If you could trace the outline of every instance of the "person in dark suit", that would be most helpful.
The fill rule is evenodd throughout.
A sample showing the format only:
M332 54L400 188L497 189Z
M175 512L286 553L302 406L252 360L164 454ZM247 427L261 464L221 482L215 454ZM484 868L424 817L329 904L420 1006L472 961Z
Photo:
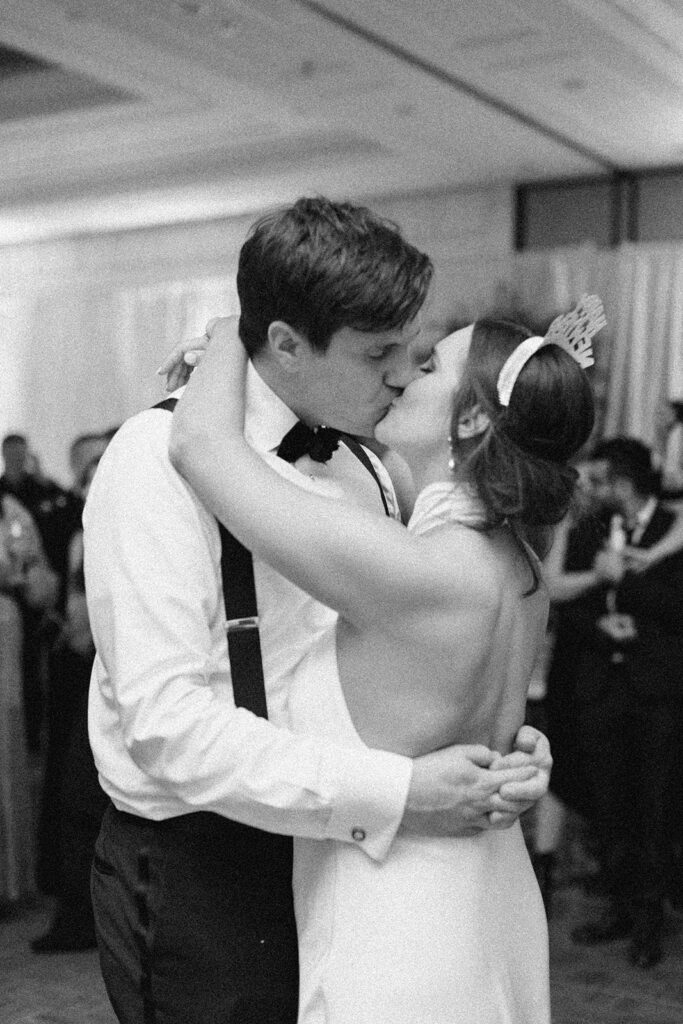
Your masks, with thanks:
M648 448L636 439L621 437L602 442L593 454L594 464L601 467L600 497L612 512L612 543L598 556L604 576L611 576L612 584L603 588L604 603L577 651L577 704L579 743L591 791L609 897L602 916L573 930L574 942L592 944L631 935L629 954L632 963L647 969L662 960L663 909L671 849L672 826L669 800L680 746L680 713L683 685L680 668L683 661L683 551L678 549L638 572L628 571L623 546L651 548L671 531L676 515L662 506L658 498L659 483Z
M549 626L549 654L543 677L543 697L529 704L529 715L539 715L538 721L528 719L548 734L554 755L549 790L537 807L534 828L534 865L548 915L551 914L560 851L563 844L568 811L576 813L587 822L592 821L591 785L580 753L577 729L577 653L594 627L595 620L604 608L604 584L609 581L599 572L600 562L598 558L607 535L609 516L595 500L592 483L592 461L588 458L577 465L579 476L574 504L568 515L557 527L552 547L544 562L544 576L551 602Z
M50 730L40 823L39 863L41 881L49 874L54 880L51 893L58 898L54 915L47 932L31 941L32 951L39 954L74 951L93 948L96 944L90 889L90 872L95 843L108 800L99 785L87 732L87 711L89 683L95 651L87 612L83 563L83 536L81 527L70 538L60 631L51 652L53 690L50 695ZM96 455L81 469L77 459L72 459L72 468L80 471L74 491L84 502L99 461ZM85 446L79 443L75 450Z
M60 794L68 760L67 754L74 726L80 712L83 670L76 670L68 654L69 646L64 644L64 629L68 619L68 601L70 581L73 577L70 554L74 538L80 534L88 467L102 455L107 443L100 434L81 434L74 439L69 448L69 461L73 480L70 489L56 491L42 502L38 525L50 564L58 576L59 590L54 613L44 625L42 636L46 651L47 675L41 741L44 753L42 784L38 822L36 876L38 888L45 894L61 898L64 890L63 859L58 853L62 845L61 801ZM91 655L85 683L86 690L92 659ZM51 951L51 947L36 949L43 952Z

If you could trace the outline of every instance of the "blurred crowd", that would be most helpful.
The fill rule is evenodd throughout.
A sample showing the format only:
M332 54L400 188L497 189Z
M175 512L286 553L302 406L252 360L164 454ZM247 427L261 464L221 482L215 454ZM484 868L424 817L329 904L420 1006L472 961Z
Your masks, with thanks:
M580 466L576 507L557 532L545 569L552 602L547 648L530 695L530 716L549 734L554 760L550 792L535 812L534 861L549 912L563 850L566 855L567 821L577 815L583 826L584 872L589 887L603 896L602 913L576 927L571 938L578 944L593 945L624 938L632 964L648 969L663 959L666 907L683 910L683 477L663 474L665 443L659 453L634 438L618 437L600 442ZM671 403L662 418L664 442L674 441L683 421L683 405Z
M631 962L648 968L662 959L666 907L683 907L683 460L683 404L668 402L660 417L660 433L652 449L632 437L603 440L580 465L576 507L558 530L545 568L552 604L547 649L530 688L530 719L548 733L555 758L549 794L534 811L529 843L548 912L565 863L568 820L581 820L592 882L603 897L604 913L574 930L574 941L588 945L628 936ZM54 898L56 910L48 931L31 942L35 953L88 948L95 944L89 892L90 861L106 799L100 789L86 734L88 685L94 650L85 599L81 515L93 475L114 430L81 435L70 446L71 487L65 488L45 477L25 435L10 434L2 442L4 469L0 485L0 913L37 890Z
M49 930L31 943L35 952L88 948L95 944L89 893L89 873L93 846L104 804L87 738L87 694L94 650L85 600L81 517L88 489L98 463L114 430L80 435L69 448L71 487L65 488L45 476L26 436L16 433L7 435L1 444L4 468L0 483L0 777L0 911L10 911L37 890L55 898L55 915Z

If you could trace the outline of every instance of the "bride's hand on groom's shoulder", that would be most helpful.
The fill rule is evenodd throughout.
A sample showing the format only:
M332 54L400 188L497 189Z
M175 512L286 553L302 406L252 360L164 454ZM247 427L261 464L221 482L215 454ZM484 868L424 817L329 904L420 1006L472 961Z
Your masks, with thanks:
M193 370L200 362L208 346L214 329L220 324L231 324L239 318L234 317L213 317L207 323L204 334L183 340L173 348L156 371L158 375L166 377L166 391L171 392L187 383Z

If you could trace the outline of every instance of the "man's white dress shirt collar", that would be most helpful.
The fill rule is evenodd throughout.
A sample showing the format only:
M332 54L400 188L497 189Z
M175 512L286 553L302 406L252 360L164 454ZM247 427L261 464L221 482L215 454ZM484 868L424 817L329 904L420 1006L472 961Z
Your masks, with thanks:
M263 379L250 360L247 369L245 423L245 438L252 447L263 452L276 452L282 439L298 420L297 416L275 393Z
M247 369L245 403L245 423L244 436L248 443L257 451L276 453L283 438L299 419L296 415L262 378L250 360ZM172 393L169 398L180 399L185 391L185 384Z

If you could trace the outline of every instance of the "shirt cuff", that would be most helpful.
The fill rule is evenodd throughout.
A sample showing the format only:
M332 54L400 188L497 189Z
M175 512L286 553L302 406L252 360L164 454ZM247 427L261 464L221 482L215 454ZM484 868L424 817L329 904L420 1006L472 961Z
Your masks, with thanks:
M406 756L360 747L346 749L335 748L329 752L329 777L336 780L337 795L333 802L333 810L326 827L326 838L355 844L374 860L381 861L386 857L403 817L412 774L412 760Z

